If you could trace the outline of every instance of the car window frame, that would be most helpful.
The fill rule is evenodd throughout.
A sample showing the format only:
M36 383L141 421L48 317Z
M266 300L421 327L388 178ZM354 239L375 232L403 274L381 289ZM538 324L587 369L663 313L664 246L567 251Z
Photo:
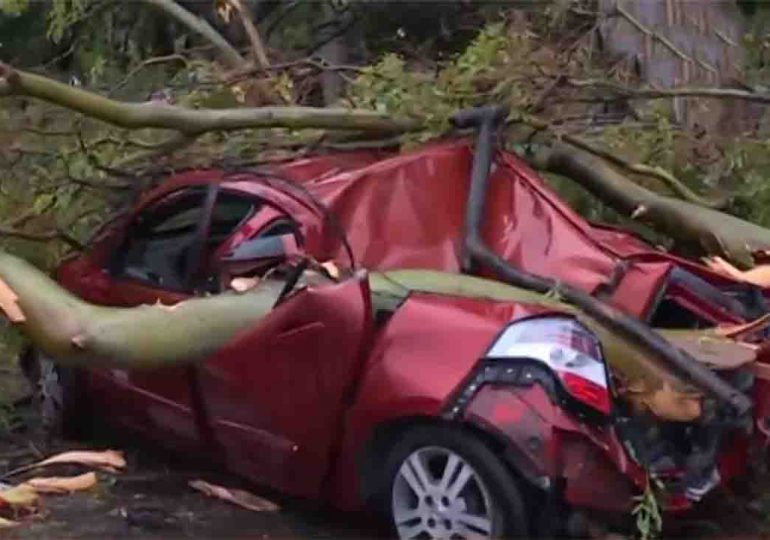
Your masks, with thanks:
M176 293L189 294L193 292L185 283L180 287L164 284L160 284L153 280L125 274L125 260L127 249L132 237L132 231L138 224L142 217L149 214L170 203L175 199L200 190L202 195L201 209L205 203L207 195L212 189L216 190L219 187L215 184L203 184L192 186L185 186L164 195L142 206L126 223L122 237L116 244L109 256L105 269L111 278L115 280L137 283L154 289ZM205 220L205 212L203 210L196 226L196 241L201 241L197 237L197 233Z
M249 210L232 229L220 244L226 241L254 216L263 201L258 197L223 188L216 183L191 186L185 186L165 194L141 207L136 213L127 220L120 240L116 242L105 264L105 269L112 279L136 283L156 289L175 293L194 294L198 288L204 285L206 276L201 274L206 271L206 253L205 244L209 239L216 206L223 196L240 198L250 204ZM198 190L202 192L201 212L196 229L194 244L189 249L195 252L194 259L187 262L187 275L182 277L183 284L179 286L164 284L125 273L125 259L126 251L132 237L132 230L144 216L149 215L178 198Z

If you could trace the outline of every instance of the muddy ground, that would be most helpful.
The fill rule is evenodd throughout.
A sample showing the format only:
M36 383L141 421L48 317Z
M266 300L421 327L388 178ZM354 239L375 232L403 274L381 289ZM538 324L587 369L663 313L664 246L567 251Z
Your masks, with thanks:
M45 441L40 435L38 418L32 402L23 399L27 387L13 369L0 366L0 395L9 403L22 401L15 407L0 405L0 480L5 472L60 451L82 448L124 450L129 465L124 473L113 475L101 472L97 488L88 492L62 496L45 496L42 511L15 530L0 531L1 538L109 538L118 537L141 538L246 538L265 539L336 538L343 539L386 538L389 534L360 516L337 513L306 501L292 499L247 483L233 476L211 468L205 463L189 461L113 432L102 432L96 439L86 442ZM770 472L718 490L710 495L695 512L685 518L665 519L666 538L770 538ZM279 504L282 508L276 512L253 512L203 495L189 488L188 481L200 478L222 486L245 489ZM84 470L71 467L45 470L46 475L71 475ZM25 478L20 476L9 480L15 482Z

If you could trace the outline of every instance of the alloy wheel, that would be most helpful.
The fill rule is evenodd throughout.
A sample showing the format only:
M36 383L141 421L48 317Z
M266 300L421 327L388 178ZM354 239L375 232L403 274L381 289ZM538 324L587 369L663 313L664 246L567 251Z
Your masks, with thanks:
M412 452L402 463L394 480L392 491L392 514L400 539L417 539L492 538L495 534L495 509L487 487L479 474L466 460L452 450L441 447L423 447Z

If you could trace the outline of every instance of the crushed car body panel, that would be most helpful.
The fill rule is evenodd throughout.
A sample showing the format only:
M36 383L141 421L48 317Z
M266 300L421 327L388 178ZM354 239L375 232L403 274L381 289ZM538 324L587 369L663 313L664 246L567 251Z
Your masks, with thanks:
M694 446L641 435L659 424L684 429L701 415L706 399L668 367L559 299L502 283L481 267L474 278L461 273L472 150L467 140L437 143L407 153L343 153L235 171L182 172L150 193L128 217L98 238L92 250L60 267L59 281L83 298L102 305L134 305L215 292L232 278L256 272L260 255L272 260L288 250L261 251L245 243L275 234L296 236L292 249L320 261L331 260L346 272L354 267L370 270L367 280L346 278L327 288L301 290L277 306L271 316L202 366L197 375L206 410L196 407L189 374L181 370L157 373L91 372L94 393L120 420L180 444L201 445L208 436L227 465L251 478L294 494L327 497L339 506L353 508L363 503L359 460L380 429L414 421L454 422L493 435L516 454L511 465L525 471L535 485L564 482L564 496L570 504L625 512L646 481L645 467L678 480ZM758 370L770 353L720 338L713 327L737 328L765 312L764 292L720 275L700 265L657 250L628 232L591 224L574 212L518 157L499 152L495 158L481 231L485 242L510 265L525 272L563 282L611 302L616 307L657 328L700 360L731 378L746 363L757 373L753 388L757 432L770 434L765 418L770 412L770 369ZM613 376L614 401L625 403L613 411L627 425L621 429L577 419L539 385L519 388L486 385L454 416L451 407L500 331L512 321L553 314L570 315L597 334ZM200 267L216 274L222 283L206 282L179 292L113 274L109 262L131 231L131 221L187 189L213 185L223 194L255 201L249 211L232 217L233 226L204 257ZM721 454L698 454L725 479L745 469L749 435L731 432L725 436ZM669 510L689 507L686 491L699 496L712 486L691 478L670 489ZM743 329L748 341L763 341L767 327ZM234 252L250 255L243 260L231 260Z

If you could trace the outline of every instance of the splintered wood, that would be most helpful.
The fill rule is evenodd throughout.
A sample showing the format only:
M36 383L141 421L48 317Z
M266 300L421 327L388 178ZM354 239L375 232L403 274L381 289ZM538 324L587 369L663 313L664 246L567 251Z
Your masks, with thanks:
M18 304L18 297L11 287L6 282L0 278L0 307L10 321L15 324L24 322L27 318Z

